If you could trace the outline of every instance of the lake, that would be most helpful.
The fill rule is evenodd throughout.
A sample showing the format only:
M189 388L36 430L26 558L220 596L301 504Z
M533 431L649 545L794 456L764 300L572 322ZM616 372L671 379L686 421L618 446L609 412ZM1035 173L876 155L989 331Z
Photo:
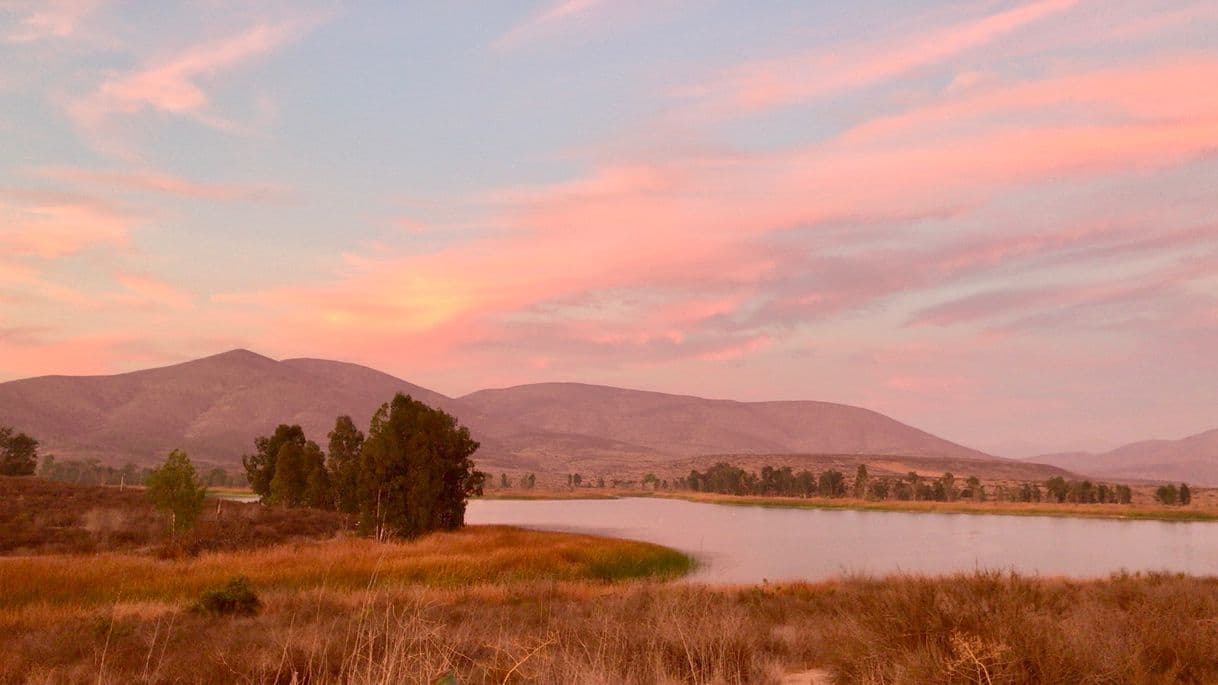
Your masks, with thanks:
M702 563L691 580L718 583L754 583L794 579L817 580L852 573L882 574L899 573L938 574L979 569L1010 569L1043 576L1097 577L1126 569L1132 571L1166 570L1201 575L1218 575L1218 523L1027 516L857 511L720 505L659 498L626 498L609 500L474 500L469 503L466 520L470 524L502 524L549 530L583 532L652 542L690 553Z

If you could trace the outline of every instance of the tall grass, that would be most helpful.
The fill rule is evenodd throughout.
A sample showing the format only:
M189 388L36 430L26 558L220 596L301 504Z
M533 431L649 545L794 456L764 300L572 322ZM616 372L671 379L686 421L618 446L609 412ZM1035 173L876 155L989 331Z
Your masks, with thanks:
M344 590L414 584L448 588L481 583L509 583L542 580L618 580L641 577L670 578L689 572L693 562L689 557L669 549L647 543L491 526L476 526L454 532L433 534L411 542L380 543L360 538L300 543L247 551L207 553L174 562L130 554L110 553L88 556L36 556L0 559L0 610L33 604L82 606L110 603L119 599L181 601L239 574L264 590L302 590L319 586Z
M28 621L0 623L0 680L43 682L193 682L428 683L449 672L461 683L778 683L785 672L824 667L838 683L1206 683L1218 681L1218 581L1170 575L1127 575L1087 582L1028 578L992 572L937 578L851 578L829 583L730 588L644 583L608 584L583 581L534 580L455 587L379 584L364 588L261 591L266 609L253 618L216 618L190 613L180 601L120 602L81 608L71 615L38 617L27 607Z
M206 502L198 524L187 536L170 541L167 516L155 510L143 489L100 486L79 486L36 478L0 476L0 554L91 553L113 551L146 551L171 545L175 550L189 552L241 549L272 545L292 540L331 538L343 528L343 517L336 513L310 509L290 509L238 502L211 500Z

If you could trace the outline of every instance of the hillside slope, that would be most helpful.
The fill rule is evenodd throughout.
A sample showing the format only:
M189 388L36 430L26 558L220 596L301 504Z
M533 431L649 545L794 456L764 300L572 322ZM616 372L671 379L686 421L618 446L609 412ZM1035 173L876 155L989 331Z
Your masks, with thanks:
M544 383L471 393L458 399L459 404L487 418L487 426L512 452L560 451L570 453L611 450L623 454L686 456L717 453L746 454L804 453L839 454L889 454L994 459L987 454L947 441L867 409L825 402L805 401L765 402L736 402L572 383Z
M186 449L195 460L236 465L256 436L267 434L279 423L300 423L311 438L323 444L337 414L350 414L362 428L381 403L400 391L454 414L482 444L478 461L486 467L562 472L575 463L632 471L641 464L660 464L705 454L865 454L981 460L996 459L865 409L826 402L736 402L570 383L547 383L476 392L460 398L451 398L384 373L354 364L315 359L274 360L246 350L237 350L172 366L109 376L74 377L51 376L0 383L0 425L12 425L41 439L45 452L68 458L97 458L109 463L159 461L172 448Z
M162 458L170 450L181 447L197 459L219 463L238 463L241 454L251 451L254 437L269 433L279 423L300 423L311 438L323 443L338 414L349 413L363 426L378 406L399 390L435 406L452 407L450 398L359 365L305 359L278 361L244 350L236 350L172 366L116 375L79 377L47 376L0 384L0 424L12 425L41 439L44 452L66 457L96 457L109 462L131 461L145 463Z
M1204 485L1218 485L1218 428L1176 440L1149 440L1132 443L1104 453L1078 452L1035 456L1031 461L1051 464L1077 472L1099 477L1181 481Z

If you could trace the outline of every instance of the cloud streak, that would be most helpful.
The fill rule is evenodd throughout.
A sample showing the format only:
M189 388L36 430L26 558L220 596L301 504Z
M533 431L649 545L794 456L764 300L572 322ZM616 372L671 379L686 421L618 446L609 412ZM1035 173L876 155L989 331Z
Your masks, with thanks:
M945 28L900 37L882 45L870 45L865 48L850 47L829 51L818 50L798 55L748 63L735 67L709 82L677 90L678 94L702 101L701 107L718 113L740 115L871 87L985 46L1027 26L1070 10L1077 4L1076 0L1041 0Z

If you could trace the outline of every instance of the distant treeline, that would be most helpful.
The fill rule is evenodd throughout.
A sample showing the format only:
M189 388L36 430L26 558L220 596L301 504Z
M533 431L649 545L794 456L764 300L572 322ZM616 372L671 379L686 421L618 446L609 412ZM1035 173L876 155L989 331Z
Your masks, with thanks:
M96 459L62 459L50 454L42 458L37 470L37 475L48 480L85 485L144 485L153 470L151 467L140 467L128 462L120 467L105 465ZM201 480L203 485L210 487L224 487L245 486L246 480L243 474L234 474L218 466L205 471Z
M841 498L851 496L858 499L912 501L989 501L1077 503L1081 504L1132 503L1132 490L1128 485L1097 483L1087 480L1068 480L1058 475L1041 483L1027 481L1017 485L995 484L989 491L975 475L961 480L949 471L938 477L927 477L914 472L898 477L872 477L864 464L860 465L850 480L841 471L830 469L817 473L785 467L763 466L759 473L719 462L703 472L691 470L689 475L673 481L676 489L723 494L760 496ZM1167 505L1188 505L1191 501L1191 490L1187 484L1161 486L1155 499Z

